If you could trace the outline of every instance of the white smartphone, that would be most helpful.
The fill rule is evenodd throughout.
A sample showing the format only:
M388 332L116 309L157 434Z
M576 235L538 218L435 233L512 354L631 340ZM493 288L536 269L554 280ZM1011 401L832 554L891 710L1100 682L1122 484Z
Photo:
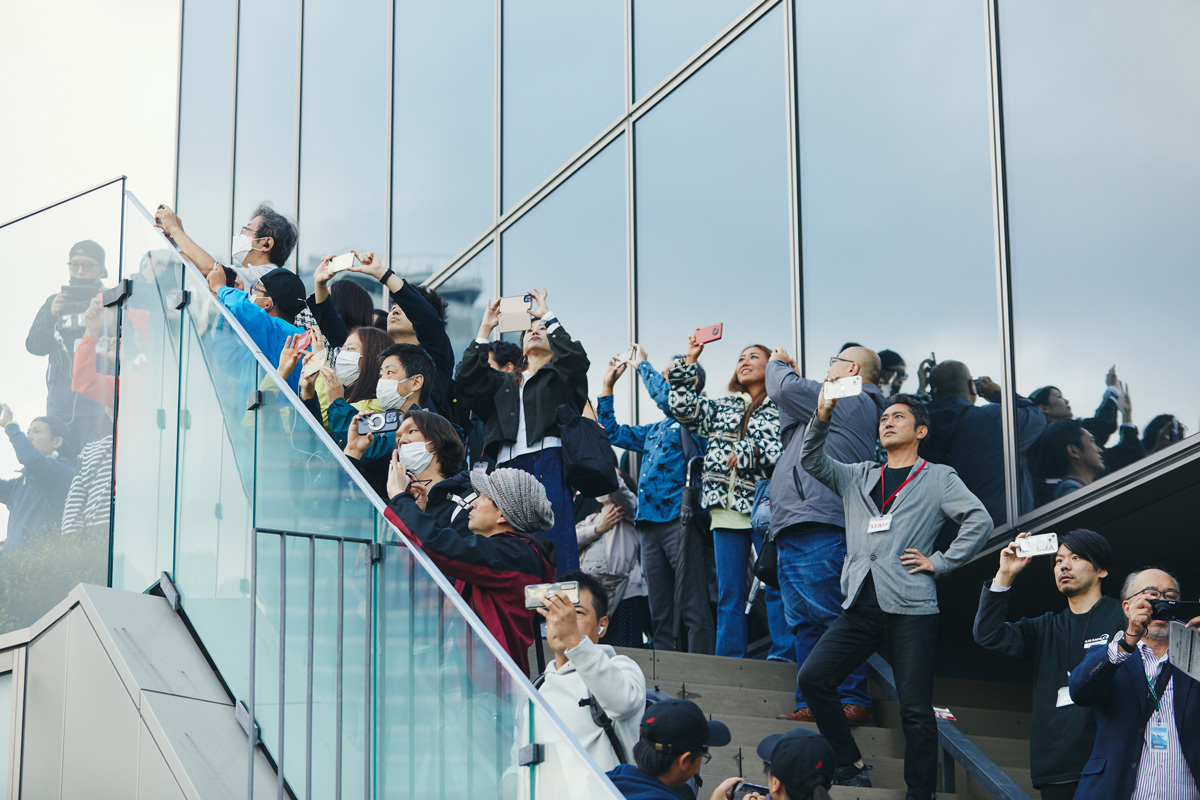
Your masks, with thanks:
M637 351L636 347L631 346L628 351L617 355L618 361L632 365L636 365L638 362L636 361Z
M862 377L860 375L856 375L824 382L824 391L826 399L839 399L861 394L862 390Z
M1058 545L1057 534L1052 532L1028 537L1017 540L1017 555L1021 557L1030 557L1057 553Z
M532 308L533 298L529 293L522 296L501 297L499 307L499 318L498 329L500 333L526 331L531 328L532 317L529 312Z
M329 268L329 273L332 275L349 269L354 265L360 263L355 254L351 253L341 255L337 256L330 261Z

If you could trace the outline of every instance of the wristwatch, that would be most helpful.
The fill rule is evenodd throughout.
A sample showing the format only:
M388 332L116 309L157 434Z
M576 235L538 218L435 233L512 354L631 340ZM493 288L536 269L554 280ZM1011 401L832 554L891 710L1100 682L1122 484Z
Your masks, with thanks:
M1126 637L1128 632L1122 631L1117 643L1118 647L1122 650L1128 653L1132 653L1136 652L1137 648L1136 644L1132 645L1128 644Z

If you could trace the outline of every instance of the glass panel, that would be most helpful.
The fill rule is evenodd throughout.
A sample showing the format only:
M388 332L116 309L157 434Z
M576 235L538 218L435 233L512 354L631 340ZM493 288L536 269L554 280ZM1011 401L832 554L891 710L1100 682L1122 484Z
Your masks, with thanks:
M198 272L190 268L185 274L185 285L192 297L185 313L180 421L177 521L177 583L193 624L235 697L247 697L250 595L251 539L254 481L255 413L246 411L245 399L261 378L251 354L216 309L216 301Z
M0 758L0 786L8 786L8 773L9 759L8 755L11 751L11 735L13 704L13 672L0 673L0 753L4 753L6 757Z
M230 236L231 218L234 95L235 43L237 39L237 0L213 0L186 4L184 9L179 120L178 173L177 186L178 212L187 223L187 232L195 241L221 248ZM228 254L222 250L211 254L221 260Z
M297 122L296 94L297 50L299 42L299 0L257 0L238 4L240 16L238 36L236 161L234 181L233 228L249 222L256 206L267 201L280 213L294 217L296 213L296 153L295 130ZM223 230L212 246L218 249L208 251L215 258L224 261L229 254L224 248L233 231ZM192 234L192 238L203 245L204 241Z
M6 390L0 399L11 411L0 415L8 433L0 443L0 589L0 633L27 626L63 599L78 582L107 585L112 469L114 361L118 319L114 309L86 313L97 295L117 282L120 259L121 186L119 182L0 229L0 261L13 271L0 299L0 313L8 322L9 337L20 344L6 349L3 361Z
M639 338L656 367L662 367L670 356L685 351L687 337L698 327L723 322L725 338L706 347L701 363L708 369L708 394L722 396L741 349L755 342L771 347L792 342L789 264L785 43L782 9L777 7L637 123L637 215ZM657 420L662 415L641 389L641 422ZM754 302L738 302L732 295L752 291Z
M634 42L635 98L640 98L678 68L692 55L734 21L750 4L745 0L720 0L703 3L686 2L686 0L634 0Z
M122 313L121 344L121 390L116 453L116 488L120 491L114 503L113 587L140 592L149 587L163 571L174 573L175 475L179 409L179 377L182 313L175 308L181 287L182 261L137 206L128 200L125 217L124 262L134 285Z
M625 50L624 6L617 3L565 3L554 0L527 0L505 5L503 66L503 208L511 207L624 112Z
M440 296L447 301L447 331L456 357L463 353L477 333L488 299L495 296L495 276L493 247L490 243L436 288Z
M805 334L808 377L824 378L830 361L848 341L900 354L909 376L899 389L917 393L919 364L930 357L961 362L960 381L953 381L954 369L947 364L943 389L931 402L932 432L921 454L952 465L1000 525L1006 518L1000 406L982 401L951 437L944 434L975 400L971 377L1002 375L997 315L988 123L984 6L976 4L941 3L914 8L800 2L797 17L798 84ZM868 313L847 314L849 286L860 287Z
M309 282L322 256L356 250L381 252L385 249L384 233L388 36L388 9L386 4L364 0L305 0L304 5L304 74L302 119L300 219L304 221L296 262L300 273ZM375 293L382 299L382 290L377 286Z
M503 234L503 283L505 296L522 294L531 288L548 288L547 302L571 336L584 344L590 358L589 385L592 395L597 390L609 358L628 348L625 182L625 141L621 136ZM617 413L628 420L629 394L621 392L616 401ZM565 280L564 265L576 276L587 276L586 280Z
M391 266L397 273L422 279L446 264L495 219L495 28L496 4L493 0L469 0L452 4L400 0L396 5L393 149L393 222Z
M1004 95L1016 369L1021 392L1036 395L1051 423L1030 453L1038 502L1049 502L1197 431L1200 403L1187 375L1166 380L1160 353L1196 339L1200 326L1191 298L1200 251L1194 223L1200 208L1200 168L1194 145L1200 135L1200 74L1195 67L1195 42L1200 33L1200 6L1176 0L1136 9L1109 0L1066 8L1029 2L1005 3L1002 16ZM1115 366L1113 377L1129 394L1111 389L1108 371ZM1092 312L1070 325L1071 310ZM1119 42L1121 58L1113 59L1114 42ZM1137 399L1136 415L1127 399Z

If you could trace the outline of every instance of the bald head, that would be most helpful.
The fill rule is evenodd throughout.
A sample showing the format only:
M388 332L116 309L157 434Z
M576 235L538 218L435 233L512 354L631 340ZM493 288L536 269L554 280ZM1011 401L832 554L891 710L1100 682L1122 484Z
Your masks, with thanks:
M840 354L840 358L848 359L858 365L859 373L863 379L864 383L878 383L881 371L881 362L878 354L874 351L861 346L852 346L843 350Z
M936 365L929 376L929 385L932 392L935 396L960 395L969 397L973 394L971 383L971 373L967 365L958 361L945 361Z

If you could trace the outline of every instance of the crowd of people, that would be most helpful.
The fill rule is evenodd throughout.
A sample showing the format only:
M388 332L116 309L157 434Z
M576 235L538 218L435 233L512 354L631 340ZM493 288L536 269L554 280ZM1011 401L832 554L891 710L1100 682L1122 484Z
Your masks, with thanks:
M234 238L232 264L224 265L191 239L171 208L158 206L155 221L267 358L387 507L387 516L448 578L518 666L528 672L531 649L543 637L553 655L538 679L539 690L626 797L673 797L693 781L710 748L729 743L729 732L686 700L648 701L643 672L613 645L746 657L751 598L762 594L771 658L797 665L796 702L779 717L818 726L763 740L764 784L745 783L739 797L820 798L832 784L871 785L851 727L874 722L864 663L879 650L894 668L905 740L904 776L909 797L933 797L939 748L932 693L938 611L936 580L971 560L1007 516L999 385L957 361L921 363L916 393L903 393L908 367L900 355L850 342L831 358L823 380L803 376L787 350L754 343L740 352L722 396L709 396L703 344L689 336L683 352L655 367L642 347L607 362L594 406L588 391L589 354L551 309L548 290L532 288L519 344L494 337L502 319L500 299L488 302L475 339L457 355L446 331L446 303L435 291L406 281L371 251L321 259L310 292L286 264L297 239L296 225L264 203ZM1032 776L1046 797L1196 797L1200 745L1179 722L1200 697L1185 674L1165 668L1164 622L1150 618L1150 599L1179 597L1171 575L1151 569L1129 576L1118 604L1099 590L1113 566L1107 541L1088 530L1062 536L1054 574L1069 609L1013 624L1003 621L1009 589L1029 560L1010 544L981 598L974 636L987 649L1036 662ZM75 487L99 448L112 455L112 380L99 353L104 252L92 241L71 249L71 290L47 299L26 342L31 353L50 356L48 413L21 432L4 405L0 419L24 468L22 477L0 484L10 515L7 551L78 516L98 524L90 489ZM1129 392L1112 369L1095 416L1080 421L1053 385L1016 399L1021 511L1062 496L1183 436L1175 417L1156 417L1141 437L1131 422ZM603 464L609 490L589 498L569 478L579 456L573 438L580 418L604 433L612 447L639 455L627 470ZM617 419L612 394L630 366L662 413L661 421L638 425ZM553 588L533 612L526 606L526 586L574 581L579 601ZM377 311L368 291L338 272L380 282L391 303ZM1145 715L1144 687L1130 654L1141 653L1155 700L1153 714ZM834 399L825 388L839 379L861 380L861 392ZM739 778L730 778L711 796L730 797ZM1165 779L1174 794L1154 793Z

